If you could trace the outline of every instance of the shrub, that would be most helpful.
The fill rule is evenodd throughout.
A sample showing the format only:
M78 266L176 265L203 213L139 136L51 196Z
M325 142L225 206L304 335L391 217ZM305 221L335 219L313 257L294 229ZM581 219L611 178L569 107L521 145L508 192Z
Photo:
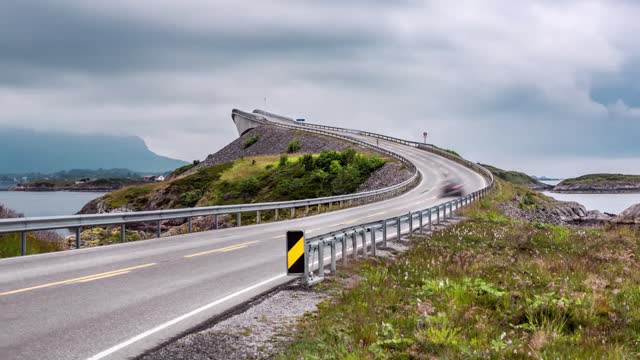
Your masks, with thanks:
M259 140L259 136L256 134L248 138L244 141L244 149L246 149L253 145L254 144Z
M284 155L283 154L280 158L279 162L279 166L286 166L288 163L288 156Z
M195 206L200 199L201 199L204 194L203 190L199 189L195 189L186 192L181 195L181 201L183 205L187 207L191 207Z
M290 141L287 147L287 153L294 153L300 150L301 148L301 146L299 140L296 138L294 138L294 139Z

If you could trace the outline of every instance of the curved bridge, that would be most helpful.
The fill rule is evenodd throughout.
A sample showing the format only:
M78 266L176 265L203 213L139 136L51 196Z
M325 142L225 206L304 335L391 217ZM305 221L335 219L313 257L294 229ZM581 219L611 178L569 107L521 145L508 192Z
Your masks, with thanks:
M373 133L315 125L292 124L288 118L258 110L251 114L235 110L232 116L240 134L259 123L268 122L310 130L321 130L379 146L410 161L421 175L419 183L402 195L378 202L302 218L107 246L0 260L0 321L4 330L0 333L0 347L3 359L113 358L117 359L135 356L242 303L263 292L291 280L285 274L285 230L302 229L311 237L335 232L348 227L392 217L400 217L410 212L440 204L447 200L438 198L438 185L446 174L454 174L465 182L469 192L484 189L492 182L491 176L462 159L441 153L434 148ZM398 229L402 232L410 231L407 224Z

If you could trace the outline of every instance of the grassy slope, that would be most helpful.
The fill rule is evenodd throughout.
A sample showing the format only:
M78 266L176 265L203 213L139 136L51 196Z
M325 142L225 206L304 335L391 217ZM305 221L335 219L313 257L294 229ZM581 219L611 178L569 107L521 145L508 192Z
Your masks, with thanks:
M328 359L539 358L634 358L640 351L640 265L637 256L640 251L638 231L626 227L601 230L580 230L557 226L516 222L497 211L497 202L510 200L516 195L523 197L529 190L502 182L501 192L466 210L467 220L435 234L431 238L415 237L415 247L394 261L378 259L359 263L348 271L363 277L359 283L348 290L328 282L321 286L338 287L339 295L319 307L319 314L308 317L299 325L297 339L279 358L284 359ZM345 277L348 272L338 271Z
M384 160L371 155L357 154L351 150L341 152L324 152L320 154L310 155L309 163L303 164L304 154L287 156L287 165L279 165L280 156L275 155L246 158L202 169L191 175L179 177L167 182L131 187L109 193L101 198L110 208L118 208L125 205L137 210L143 210L152 203L161 208L173 208L287 200L333 195L351 192L367 179L370 174L384 164ZM345 159L346 153L351 153L353 158ZM332 167L331 160L336 160L339 164Z
M612 174L590 174L575 178L567 179L563 180L560 184L566 185L571 184L592 184L613 182L620 181L627 181L640 182L640 175L634 175Z
M501 179L509 182L516 185L525 186L529 186L538 185L541 183L525 173L500 169L493 166L482 164L482 166L491 171L494 175Z

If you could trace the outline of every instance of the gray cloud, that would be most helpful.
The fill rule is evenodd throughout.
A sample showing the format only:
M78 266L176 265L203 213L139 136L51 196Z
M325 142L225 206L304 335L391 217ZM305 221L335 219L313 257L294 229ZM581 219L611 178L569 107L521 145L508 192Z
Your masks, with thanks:
M564 176L607 168L609 163L619 164L620 171L637 172L639 155L640 113L637 66L640 50L635 39L640 8L634 2L582 1L537 1L524 4L497 0L483 2L407 1L226 1L114 0L109 2L45 1L20 1L0 5L0 126L67 129L73 131L135 134L143 137L154 151L188 160L206 156L236 137L229 115L231 108L262 108L267 97L266 109L319 122L370 129L419 140L423 130L428 130L436 144L457 149L472 159L541 174Z

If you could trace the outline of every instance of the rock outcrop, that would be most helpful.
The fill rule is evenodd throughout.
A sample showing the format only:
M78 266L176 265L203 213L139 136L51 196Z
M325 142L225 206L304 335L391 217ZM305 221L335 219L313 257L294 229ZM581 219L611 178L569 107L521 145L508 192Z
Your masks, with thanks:
M620 214L613 219L614 222L620 224L640 224L640 204L635 204L625 210Z
M516 197L514 201L501 204L501 209L507 216L524 221L563 225L594 225L608 223L613 219L613 216L596 211L587 211L584 206L576 202L558 201L548 197L541 197L535 200L535 204L523 205L528 203L524 198Z

